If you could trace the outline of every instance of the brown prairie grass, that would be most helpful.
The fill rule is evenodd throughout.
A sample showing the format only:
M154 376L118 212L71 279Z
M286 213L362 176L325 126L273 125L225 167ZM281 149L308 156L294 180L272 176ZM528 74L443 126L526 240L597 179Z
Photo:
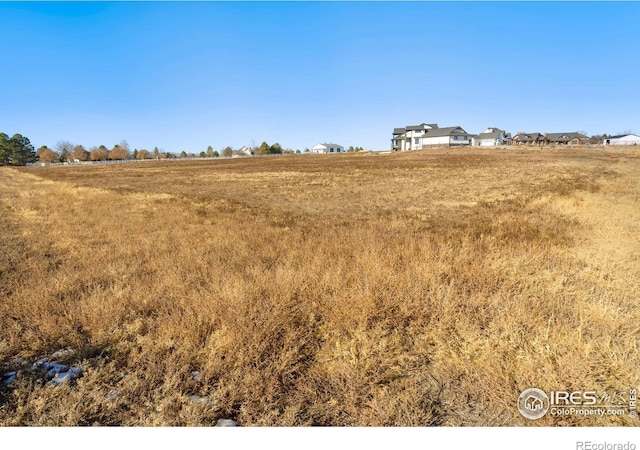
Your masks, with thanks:
M25 371L11 387L0 387L0 425L211 425L221 417L237 419L241 425L357 425L364 426L489 425L634 425L628 417L551 417L532 422L521 417L514 406L523 389L625 391L639 383L640 200L640 158L631 151L612 157L600 150L484 151L443 149L391 155L300 156L193 162L165 162L104 166L0 169L0 364L21 356L32 361L65 347L79 350L73 361L84 368L84 375L72 386L52 387Z

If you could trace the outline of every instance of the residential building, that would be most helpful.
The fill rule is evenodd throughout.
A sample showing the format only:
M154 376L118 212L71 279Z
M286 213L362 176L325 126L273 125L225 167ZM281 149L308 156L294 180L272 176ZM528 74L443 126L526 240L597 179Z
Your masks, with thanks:
M439 125L435 124L429 124L423 123L419 125L410 125L403 128L394 128L392 135L392 151L416 150L422 148L421 138L430 130L437 129Z
M489 147L493 147L497 146L510 145L512 140L511 134L503 130L493 127L489 127L484 130L478 135L473 137L472 142L472 146Z
M611 136L603 139L603 145L640 145L640 136L635 134L625 134L623 135Z
M424 123L414 126L412 125L401 128L394 128L391 141L391 147L392 151L416 150L436 146L463 146L471 144L472 136L459 126L439 128L437 124L429 124Z
M587 144L589 140L588 136L582 134L577 132L568 132L564 133L545 133L543 141L544 145L582 145Z
M512 145L542 145L544 138L543 134L537 133L532 133L518 132L512 139Z
M311 153L341 153L345 152L343 146L337 144L331 143L326 143L322 144L318 144L311 149Z

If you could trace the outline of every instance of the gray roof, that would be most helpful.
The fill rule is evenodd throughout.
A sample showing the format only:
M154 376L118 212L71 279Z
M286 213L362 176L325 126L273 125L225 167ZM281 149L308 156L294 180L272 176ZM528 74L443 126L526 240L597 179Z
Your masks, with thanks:
M505 138L509 138L511 137L509 133L507 133L503 130L499 130L497 131L485 133L480 133L478 136L479 139L493 139L505 137Z
M577 138L586 138L587 136L581 134L576 132L568 132L566 133L546 133L545 138L550 141L559 142L566 141Z
M520 140L531 140L542 139L543 135L539 133L535 132L537 133L517 133L514 137L514 139L517 138Z
M459 135L463 134L471 136L459 126L450 127L439 128L426 131L428 132L422 137L436 137L449 136L454 134ZM460 129L462 131L456 131Z
M410 125L405 127L407 131L414 130L423 130L427 127L434 129L438 128L438 124L429 124L423 123L419 125Z
M333 143L323 143L315 145L322 145L328 147L342 147L341 145Z
M404 128L395 128L394 127L393 134L402 134L406 132L406 129Z

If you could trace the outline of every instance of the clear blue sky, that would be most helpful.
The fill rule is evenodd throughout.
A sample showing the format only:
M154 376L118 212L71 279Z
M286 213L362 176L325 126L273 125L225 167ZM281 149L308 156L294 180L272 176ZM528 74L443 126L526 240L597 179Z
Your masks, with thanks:
M27 135L36 147L66 140L88 147L103 144L110 147L124 139L135 149L159 147L170 152L199 152L207 148L279 142L284 148L303 149L324 141L375 149L388 149L393 128L425 122L448 126L459 125L474 134L491 125L515 132L587 131L590 135L640 129L640 3L582 2L495 2L220 2L0 3L0 131Z

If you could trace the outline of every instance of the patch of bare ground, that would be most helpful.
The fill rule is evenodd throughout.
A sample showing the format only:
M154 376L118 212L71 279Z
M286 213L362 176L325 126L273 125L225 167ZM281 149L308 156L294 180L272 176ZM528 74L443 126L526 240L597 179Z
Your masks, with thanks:
M80 349L72 362L83 367L83 376L66 386L48 386L29 371L18 372L14 382L0 388L0 423L7 425L212 425L220 418L233 418L243 425L408 425L633 425L630 417L545 417L535 422L522 418L514 405L523 389L622 391L639 385L638 322L640 157L632 152L611 155L601 150L443 150L387 155L329 155L95 166L0 169L0 294L4 299L0 315L0 365L19 357L31 361L62 348Z

